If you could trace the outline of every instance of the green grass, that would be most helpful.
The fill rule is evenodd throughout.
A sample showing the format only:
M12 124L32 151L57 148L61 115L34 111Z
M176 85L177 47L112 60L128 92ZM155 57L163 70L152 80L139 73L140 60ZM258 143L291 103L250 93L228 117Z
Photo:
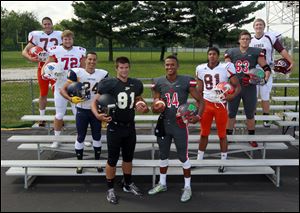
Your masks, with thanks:
M1 127L19 127L32 125L32 122L23 122L19 119L25 114L32 114L31 95L30 82L26 81L21 82L7 81L1 81ZM126 56L131 58L131 72L130 76L140 78L152 78L164 75L165 71L162 63L158 61L160 52L152 52L152 57L150 52L114 52L114 58L121 56ZM197 65L206 61L206 53L196 53L194 56L193 53L178 53L178 57L180 61L180 66L179 73L184 74L188 74L194 76L195 68ZM1 57L1 68L13 68L32 67L36 67L36 64L29 62L22 57L20 52L2 52ZM109 72L111 76L115 76L116 74L113 62L108 62L108 52L98 52L99 60L97 67L100 68L105 69ZM294 70L290 77L299 78L299 55L298 53L294 55L295 67L294 65ZM33 97L38 98L39 94L37 82L35 81L33 88ZM288 91L288 95L299 95L298 88L290 88ZM150 89L145 88L144 97L151 97ZM283 96L283 89L276 89L276 96ZM38 104L35 104L35 114L38 114ZM288 82L284 78L276 81L277 82ZM290 81L291 82L299 82L299 79ZM49 91L49 97L53 97L52 93ZM53 115L54 111L50 112L46 112ZM171 53L166 53L165 56L169 55Z

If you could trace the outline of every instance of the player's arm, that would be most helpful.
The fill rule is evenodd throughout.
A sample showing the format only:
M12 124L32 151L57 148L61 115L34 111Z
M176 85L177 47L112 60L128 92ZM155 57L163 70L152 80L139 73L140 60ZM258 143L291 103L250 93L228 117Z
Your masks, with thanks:
M137 96L135 99L135 108L137 112L146 113L150 112L149 111L148 105L147 105L145 101L142 97L143 96Z
M111 116L108 116L104 113L99 113L98 110L97 105L97 101L100 97L101 95L98 93L97 93L92 100L91 105L91 110L92 112L98 120L106 122L110 122L112 120Z
M28 60L34 62L39 62L38 57L31 57L28 53L31 48L35 46L35 45L30 42L25 46L25 47L22 52L22 56Z
M63 97L71 102L72 102L72 97L69 96L67 90L68 86L74 81L68 80L66 82L60 90L60 93Z
M191 87L190 86L189 91L192 97L196 100L196 104L198 108L198 120L200 120L204 110L204 106L203 91L203 81L199 79L196 76L197 82L197 87Z
M236 97L239 94L241 90L241 86L238 79L236 75L232 75L230 78L230 83L235 89L233 94L227 94L226 96L226 100L229 101L233 100L235 96Z
M271 73L271 69L269 65L267 63L265 59L265 57L259 56L257 61L260 66L264 71L265 73L265 78L264 78L266 82L267 82L269 78Z
M161 99L160 94L159 92L153 89L152 90L153 102L151 106L151 111L155 113L162 113L165 109L166 105L164 101Z

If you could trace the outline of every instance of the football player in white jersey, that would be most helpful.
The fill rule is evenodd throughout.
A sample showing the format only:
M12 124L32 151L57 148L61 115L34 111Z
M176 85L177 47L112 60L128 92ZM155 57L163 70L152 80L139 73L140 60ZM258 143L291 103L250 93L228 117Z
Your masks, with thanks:
M74 36L73 32L69 30L65 30L62 34L62 42L63 42L61 46L55 46L49 49L49 57L45 63L45 65L50 62L57 62L60 66L63 71L61 75L57 79L55 85L54 95L55 105L56 112L54 122L54 129L55 135L61 135L61 130L63 126L63 117L66 111L68 101L60 94L60 90L67 81L67 74L68 70L72 68L82 67L86 66L84 64L85 59L86 49L79 46L73 46L74 40ZM53 142L51 148L57 148L60 144L57 142ZM72 109L74 116L76 113L76 109L73 103Z
M205 101L205 105L201 120L201 134L200 132L201 137L198 150L198 154L197 159L202 161L208 142L208 137L210 133L211 125L214 118L216 123L217 131L220 141L221 157L222 161L227 159L227 141L226 132L227 114L226 102L232 100L240 92L241 88L238 79L235 74L236 74L236 70L234 64L230 62L222 63L219 62L219 49L215 47L210 47L207 52L208 58L208 63L203 64L196 66L196 73L199 93L203 93L203 97ZM219 82L229 82L235 88L233 93L225 95L220 101L216 96L214 89ZM224 167L220 167L218 172L224 172Z
M43 31L33 31L29 33L28 38L28 43L22 52L23 56L30 61L34 62L38 62L38 66L37 75L40 92L39 103L39 107L40 115L45 115L45 110L47 102L47 98L49 87L49 83L54 86L55 81L53 80L46 79L42 78L42 68L44 64L44 62L38 60L38 59L39 58L30 56L28 52L32 47L37 46L43 48L46 52L48 48L59 45L62 43L61 34L63 33L60 31L54 31L53 29L53 25L52 21L49 17L45 17L42 19L42 23ZM45 126L46 122L44 121L39 121L39 126Z
M100 69L96 69L97 59L97 54L94 52L89 52L86 57L85 64L85 68L73 68L68 71L68 79L61 90L60 89L60 94L68 100L74 103L74 97L70 97L68 93L68 86L73 82L81 82L85 88L87 96L84 100L76 104L77 111L76 115L76 119L77 139L75 143L75 149L78 160L82 160L83 156L84 142L87 132L88 124L90 124L92 134L93 142L93 146L95 153L95 160L99 160L100 158L102 144L101 143L101 121L97 119L91 110L91 101L94 97L97 92L98 83L103 79L108 76L108 72L104 70ZM78 174L82 173L82 167L78 167L76 171ZM97 167L98 173L103 171L101 167Z
M271 68L274 63L274 50L275 50L280 53L280 55L289 61L291 65L288 69L292 69L293 65L293 61L291 56L289 55L287 51L282 45L279 40L280 35L276 35L276 33L272 32L264 32L265 27L265 23L263 19L258 18L254 21L253 26L255 33L254 37L251 40L250 47L255 47L259 48L264 49L267 63ZM257 85L257 95L261 97L261 102L264 116L265 115L269 115L270 105L269 100L270 94L272 87L272 75L271 75L268 81L265 85ZM263 123L265 127L270 127L270 125L269 121L264 121L264 123Z

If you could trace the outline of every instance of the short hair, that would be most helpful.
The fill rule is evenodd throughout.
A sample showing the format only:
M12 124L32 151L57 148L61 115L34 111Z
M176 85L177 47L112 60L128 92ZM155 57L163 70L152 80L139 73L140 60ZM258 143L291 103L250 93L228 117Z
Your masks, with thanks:
M61 33L61 38L67 37L71 37L74 38L74 33L72 31L68 30L64 30L62 34Z
M124 56L120 56L122 57L117 57L116 60L115 64L116 62L116 68L118 68L118 65L119 63L124 64L128 63L130 66L130 62L128 58Z
M168 60L166 59L171 59L176 60L177 64L179 64L179 62L178 58L174 55L170 55L166 57L164 61Z
M243 30L239 35L239 39L244 35L248 35L251 40L251 35L247 30Z
M220 53L220 52L218 48L216 47L209 47L208 52L207 50L207 54L211 51L215 51L219 57Z
M97 59L97 53L93 51L89 51L88 53L87 51L86 57L89 55L95 55Z
M49 17L44 17L42 20L42 24L44 20L48 20L52 23L50 24L53 24L52 19Z
M255 19L253 23L253 28L256 22L262 22L265 28L266 25L264 20L260 18L256 18L258 19Z

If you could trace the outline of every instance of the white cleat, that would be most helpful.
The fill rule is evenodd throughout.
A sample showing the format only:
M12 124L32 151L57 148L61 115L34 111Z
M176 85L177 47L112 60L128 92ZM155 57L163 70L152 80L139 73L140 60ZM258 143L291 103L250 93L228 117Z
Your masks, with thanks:
M87 141L85 141L84 144L86 147L91 147L92 145L92 143Z
M54 142L50 145L52 146L50 147L54 149L59 147L60 146L60 142Z

